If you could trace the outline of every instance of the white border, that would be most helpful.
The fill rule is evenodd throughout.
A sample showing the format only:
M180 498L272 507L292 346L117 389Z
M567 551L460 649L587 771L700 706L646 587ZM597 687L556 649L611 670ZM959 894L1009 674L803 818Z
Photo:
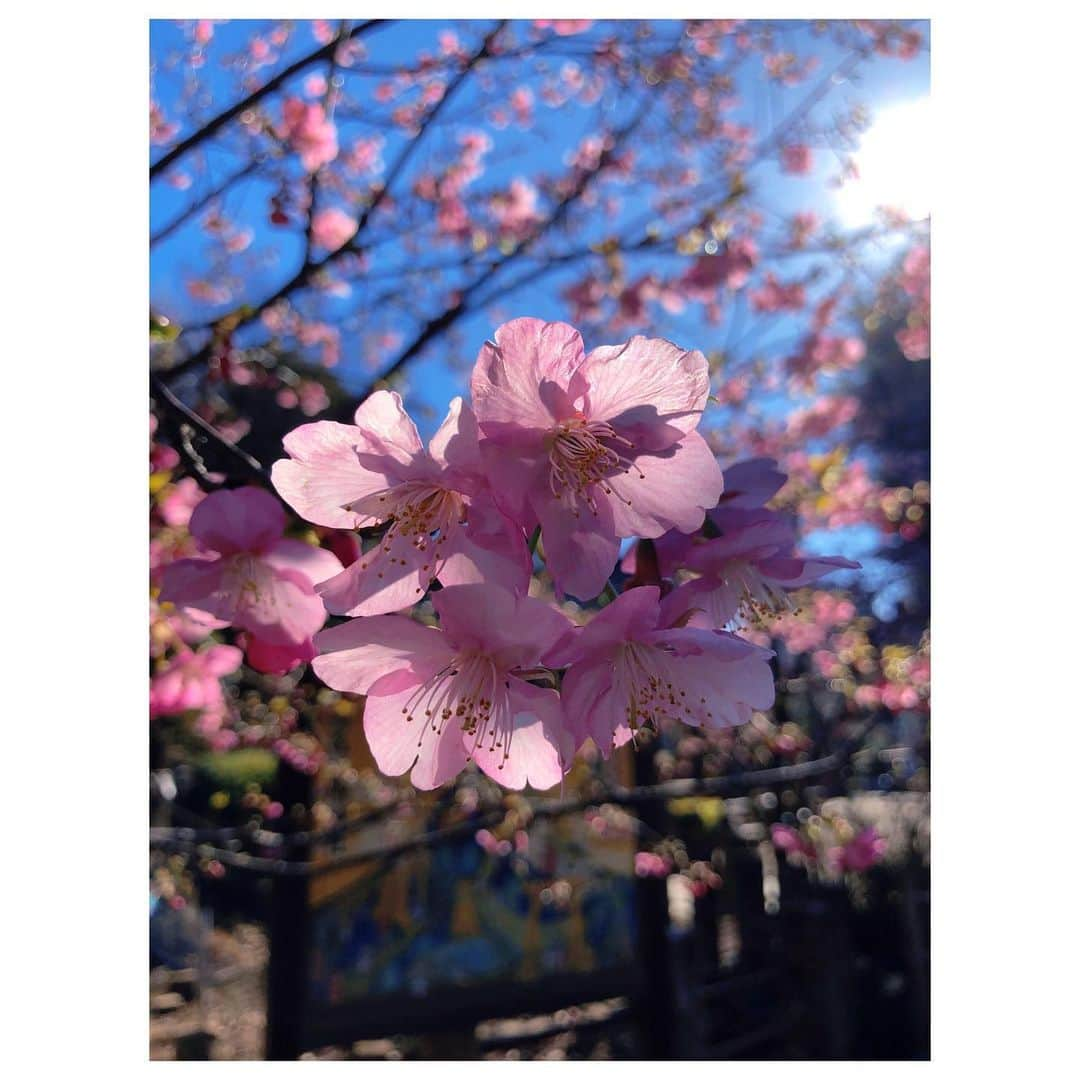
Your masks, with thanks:
M1062 4L863 4L742 4L735 12L756 17L898 17L897 7L932 20L936 167L934 246L934 634L935 638L933 1068L965 1076L997 1066L1043 1078L1064 1075L1072 1058L1075 944L1071 871L1076 831L1074 624L1076 328L1076 210L1074 58L1078 19ZM174 17L178 5L122 12L56 2L5 20L6 329L3 443L9 560L4 598L7 684L15 693L6 715L5 981L9 987L6 1058L13 1076L99 1067L124 1076L146 1063L145 513L146 125L148 15ZM521 4L514 17L728 16L713 3L620 3ZM198 4L199 16L296 17L301 4ZM444 17L446 5L397 2L394 16ZM455 17L511 14L509 5L453 4ZM330 4L312 15L378 15L375 4ZM398 1069L463 1073L474 1064L405 1064ZM724 1075L785 1071L789 1065L728 1065ZM799 1075L834 1074L838 1065L798 1063ZM634 1071L650 1064L563 1067Z

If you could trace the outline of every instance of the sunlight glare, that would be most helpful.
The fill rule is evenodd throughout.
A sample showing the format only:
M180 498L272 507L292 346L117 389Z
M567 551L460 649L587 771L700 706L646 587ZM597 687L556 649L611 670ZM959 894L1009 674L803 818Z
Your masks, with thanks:
M874 219L877 208L885 206L902 210L913 220L923 219L930 214L930 98L923 97L882 109L876 113L871 126L862 136L858 150L853 155L859 174L858 178L846 181L834 195L838 215L847 226L856 227L870 224Z

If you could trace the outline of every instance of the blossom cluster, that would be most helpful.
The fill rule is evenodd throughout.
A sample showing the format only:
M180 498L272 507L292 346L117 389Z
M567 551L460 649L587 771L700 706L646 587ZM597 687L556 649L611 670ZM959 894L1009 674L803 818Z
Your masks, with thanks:
M289 433L271 475L278 494L297 514L326 533L359 533L363 546L349 558L285 536L286 514L272 494L255 488L216 492L197 502L187 526L198 550L163 567L159 599L204 624L239 629L248 664L277 673L306 662L329 688L365 696L363 728L379 770L429 790L451 781L470 761L505 787L548 789L561 781L579 750L591 743L605 757L645 728L677 725L716 730L744 724L774 702L771 652L738 632L789 607L788 592L853 563L839 558L809 558L796 553L794 523L766 505L786 480L769 458L744 461L723 472L698 428L711 390L708 365L702 353L645 336L586 352L580 334L569 325L521 317L503 325L481 348L471 376L469 402L457 397L426 448L396 392L378 390L360 404L351 424L317 420ZM224 669L239 657L207 655L197 669Z

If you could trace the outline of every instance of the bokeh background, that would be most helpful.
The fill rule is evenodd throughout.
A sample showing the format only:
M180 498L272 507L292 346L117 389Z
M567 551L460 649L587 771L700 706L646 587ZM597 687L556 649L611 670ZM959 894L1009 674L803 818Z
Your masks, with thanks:
M702 350L711 361L714 397L702 426L721 463L771 456L790 478L771 505L799 515L805 550L860 560L797 597L797 607L752 629L777 651L778 704L735 732L667 732L608 762L580 760L561 795L508 795L472 772L445 791L419 794L376 773L362 736L362 700L328 690L304 669L269 677L245 667L215 682L206 706L151 717L151 1056L918 1058L928 1056L929 746L929 24L909 21L201 21L150 23L151 693L195 630L155 599L161 567L191 551L186 521L206 490L262 481L288 430L316 418L345 419L372 388L399 389L425 437L433 432L493 328L520 314L575 323L589 348L641 333ZM347 557L351 538L290 526Z

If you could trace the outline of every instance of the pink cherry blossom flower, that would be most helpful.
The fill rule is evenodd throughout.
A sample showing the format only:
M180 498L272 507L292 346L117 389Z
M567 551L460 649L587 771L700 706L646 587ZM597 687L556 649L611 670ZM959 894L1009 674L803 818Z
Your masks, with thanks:
M714 255L703 255L697 258L681 280L682 289L689 298L704 302L712 300L721 286L734 290L740 289L746 284L758 258L757 246L751 238L736 238L729 241L722 252Z
M432 597L440 628L427 627L404 615L384 615L355 619L316 635L319 654L312 665L321 680L338 690L366 695L363 723L368 743L381 772L393 776L410 772L413 786L428 791L454 778L470 759L504 787L546 789L561 781L573 751L564 735L558 693L524 681L571 625L560 611L537 599L515 595L493 584L473 584L443 588Z
M246 663L255 670L265 674L284 675L299 665L310 662L317 655L313 640L310 636L296 644L273 644L252 635L247 635L244 643Z
M672 621L696 609L702 611L716 627L726 626L739 613L762 619L770 619L792 607L786 591L809 584L836 569L858 569L861 564L839 557L808 557L795 554L795 531L790 521L775 511L724 509L711 516L712 521L720 524L722 535L714 539L699 540L684 552L682 563L685 568L700 575L680 587L664 599L665 616Z
M667 877L673 868L671 860L653 852L636 852L634 860L635 875L639 877Z
M777 823L772 826L771 831L772 843L778 849L785 852L788 857L796 856L795 861L815 862L817 858L817 853L813 844L799 830L787 825Z
M163 671L152 677L150 687L150 716L175 715L191 710L218 710L224 704L220 678L237 670L242 660L241 649L226 645L214 645L200 652L183 649L176 654Z
M820 222L816 214L811 211L796 212L791 219L789 244L794 249L801 249L819 228Z
M793 144L784 147L781 151L781 161L783 169L786 173L797 175L805 175L811 173L813 166L813 157L811 149L805 145L799 144Z
M760 509L785 485L788 476L779 469L776 459L765 457L740 460L723 471L725 487L717 509Z
M617 560L620 536L656 537L673 528L689 533L700 526L706 509L715 504L723 489L722 473L707 444L696 429L709 392L708 365L703 355L664 341L635 337L622 346L602 346L585 355L580 335L570 325L523 318L503 325L481 350L472 375L472 396L482 435L481 447L494 495L507 514L528 529L541 524L545 556L558 590L586 600L600 593Z
M675 627L663 620L659 588L648 585L627 591L606 607L581 630L568 634L542 659L549 667L570 667L563 680L562 695L566 727L579 747L590 737L604 755L629 740L637 729L646 724L658 729L674 722L715 729L748 723L754 709L768 709L774 702L774 680L767 660L774 654L727 632L688 626Z
M706 517L719 533L724 531L725 510L761 509L786 484L787 476L779 468L775 458L758 457L740 461L723 470L724 490L716 507L708 511ZM671 531L655 540L656 568L663 577L672 578L682 567L689 552L702 538ZM636 574L638 569L637 548L636 544L622 559L619 567L627 574Z
M510 184L506 192L497 194L490 200L490 211L499 228L501 235L510 238L519 238L525 236L540 218L536 208L537 194L536 188L526 180L516 177Z
M830 851L830 862L834 870L841 873L854 872L865 872L884 859L887 849L887 841L879 835L874 827L870 826L859 831L855 837L839 848L835 848Z
M269 645L299 647L324 624L326 611L313 585L340 572L341 564L329 551L283 537L285 514L279 502L270 494L252 486L234 490L214 492L201 502L190 517L189 530L207 556L177 560L164 569L160 600L195 609L244 630Z
M172 486L158 501L158 510L167 525L175 527L186 527L195 508L204 500L205 496L195 480L189 477L185 477Z
M522 530L497 509L488 492L480 461L475 417L459 397L453 400L448 416L425 450L397 392L377 391L358 407L354 426L327 421L302 426L285 437L284 445L291 458L276 462L271 475L279 492L304 518L320 525L343 529L388 525L379 542L341 573L322 584L318 590L329 611L337 614L373 616L404 609L417 602L436 577L445 586L488 580L518 592L526 592L532 566Z
M283 120L278 130L280 137L288 141L292 148L300 155L303 166L309 172L316 172L319 168L335 159L338 153L337 129L320 103L306 103L301 98L289 97L283 103Z
M594 20L578 19L557 19L551 20L542 19L533 21L533 25L538 29L545 29L550 28L557 36L572 36L588 30L593 24Z
M314 214L311 225L311 232L313 243L320 248L331 251L342 247L353 235L357 229L357 220L340 209L335 207L322 210Z
M929 327L925 325L916 325L916 326L904 328L896 332L895 338L906 359L913 361L928 359L930 355L930 348Z
M799 282L784 284L771 273L767 273L762 288L750 294L751 305L755 311L761 312L798 311L805 305L805 286Z

